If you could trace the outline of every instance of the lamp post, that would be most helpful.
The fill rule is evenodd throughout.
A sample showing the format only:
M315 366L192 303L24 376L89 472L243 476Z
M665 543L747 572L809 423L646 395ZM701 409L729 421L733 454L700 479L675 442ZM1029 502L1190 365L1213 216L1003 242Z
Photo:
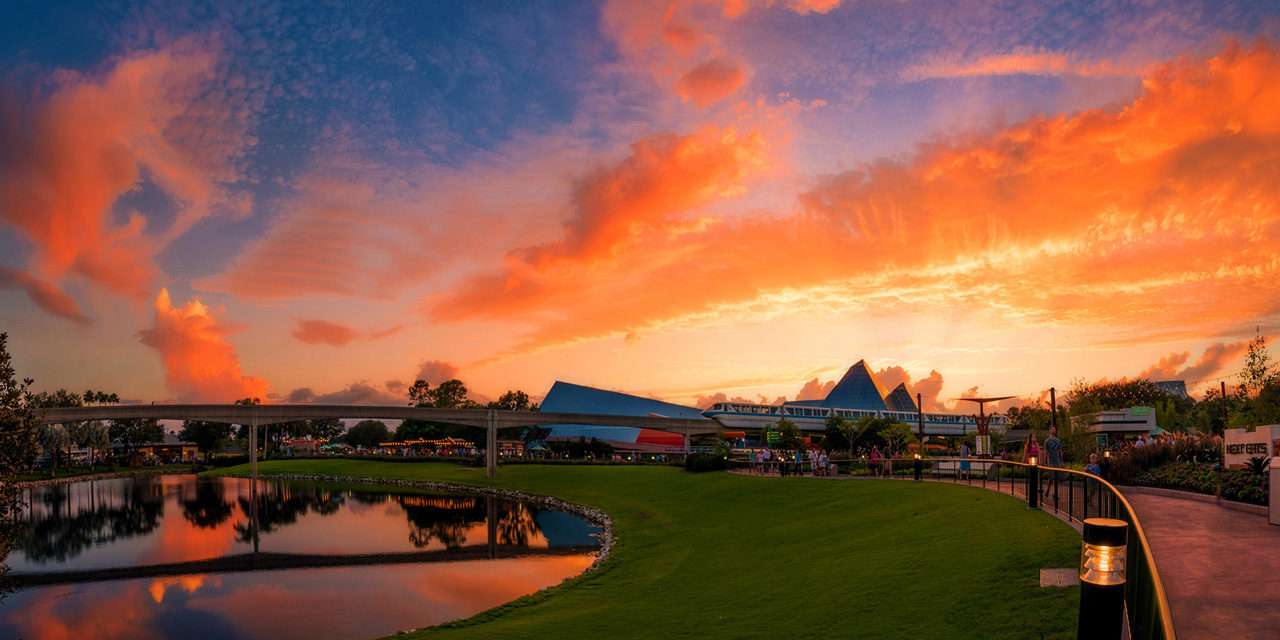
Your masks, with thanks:
M1033 455L1029 457L1029 461L1027 484L1027 494L1028 507L1036 510L1039 506L1039 470L1037 461L1037 457Z
M917 482L921 481L923 465L921 454L917 452L914 454L913 465L913 480Z
M1079 576L1081 583L1081 593L1077 635L1078 639L1117 640L1121 637L1123 626L1128 524L1120 520L1105 518L1089 518L1083 522L1083 536Z

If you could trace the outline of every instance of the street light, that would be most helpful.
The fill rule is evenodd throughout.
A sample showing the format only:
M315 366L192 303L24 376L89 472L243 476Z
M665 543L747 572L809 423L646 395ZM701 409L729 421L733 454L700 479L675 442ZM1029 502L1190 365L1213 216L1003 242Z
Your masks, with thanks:
M1079 577L1081 581L1081 592L1077 637L1081 639L1118 640L1121 636L1123 625L1127 551L1128 524L1121 520L1106 518L1091 518L1084 521Z

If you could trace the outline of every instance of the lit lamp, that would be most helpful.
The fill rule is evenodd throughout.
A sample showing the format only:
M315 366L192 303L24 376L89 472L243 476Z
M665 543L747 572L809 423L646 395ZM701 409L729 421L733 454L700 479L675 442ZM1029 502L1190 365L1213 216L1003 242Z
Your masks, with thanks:
M922 477L923 462L920 453L914 453L913 466L913 479L917 482L921 481Z
M1039 509L1039 471L1037 463L1037 458L1034 454L1028 457L1029 466L1027 480L1027 495L1028 507L1032 509Z
M1128 524L1121 520L1105 518L1089 518L1083 522L1083 537L1079 576L1081 583L1080 608L1078 618L1078 639L1120 639L1123 626Z

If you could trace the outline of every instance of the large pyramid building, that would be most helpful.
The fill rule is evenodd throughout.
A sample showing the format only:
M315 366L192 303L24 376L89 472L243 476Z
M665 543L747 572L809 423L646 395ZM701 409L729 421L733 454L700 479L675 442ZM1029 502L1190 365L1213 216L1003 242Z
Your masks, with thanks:
M852 409L875 410L885 410L890 407L886 405L883 392L864 360L858 360L844 375L824 399L790 402L786 404Z

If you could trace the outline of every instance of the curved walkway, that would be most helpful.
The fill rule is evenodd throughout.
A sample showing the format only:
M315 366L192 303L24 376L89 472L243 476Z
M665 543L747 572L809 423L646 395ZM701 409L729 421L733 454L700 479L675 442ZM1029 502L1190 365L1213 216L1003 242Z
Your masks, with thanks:
M1280 526L1270 525L1265 517L1224 508L1208 502L1128 491L1125 495L1138 513L1160 570L1174 615L1179 640L1276 638L1280 630Z

